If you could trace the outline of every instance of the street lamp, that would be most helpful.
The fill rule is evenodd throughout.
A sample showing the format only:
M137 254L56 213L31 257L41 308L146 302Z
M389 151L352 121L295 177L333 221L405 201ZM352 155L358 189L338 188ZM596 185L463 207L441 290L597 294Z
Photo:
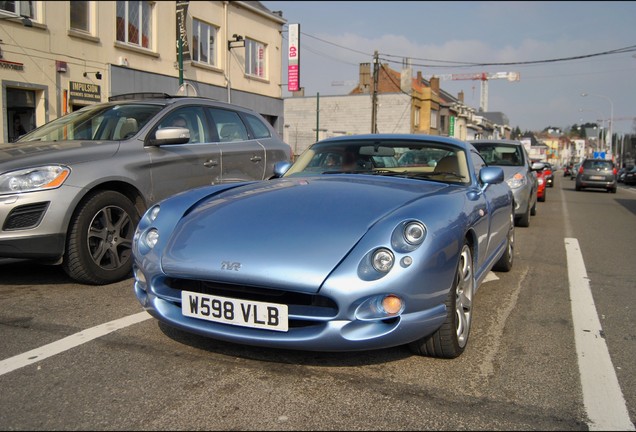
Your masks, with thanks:
M604 120L603 115L600 111L589 109L579 108L579 112L588 111L595 112L601 117L596 121L600 120L602 123L602 130L606 132L605 123L605 118ZM607 134L604 135L603 147L606 147L607 142L606 138Z
M600 97L605 99L609 101L610 105L610 114L609 125L610 147L610 152L612 151L613 135L613 110L614 112L613 104L612 100L608 97L603 95L593 94L589 94L590 95ZM589 96L588 95L588 93L583 92L581 95L583 97Z

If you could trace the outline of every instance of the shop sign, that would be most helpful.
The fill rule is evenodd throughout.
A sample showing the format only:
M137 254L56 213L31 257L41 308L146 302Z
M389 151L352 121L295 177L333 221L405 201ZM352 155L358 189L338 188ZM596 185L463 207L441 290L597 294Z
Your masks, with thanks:
M99 85L88 83L77 82L69 81L69 98L77 100L86 100L96 102L101 102L101 89Z
M0 60L0 69L7 69L19 71L23 71L24 69L24 64L22 63L8 61L4 60Z

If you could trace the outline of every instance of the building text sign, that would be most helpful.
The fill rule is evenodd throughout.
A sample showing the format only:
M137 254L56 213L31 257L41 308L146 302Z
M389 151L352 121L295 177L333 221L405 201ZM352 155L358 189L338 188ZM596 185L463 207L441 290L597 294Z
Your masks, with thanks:
M89 100L87 101L100 102L101 100L101 89L99 85L88 83L77 82L69 81L69 98L74 99Z
M300 87L300 64L299 57L300 51L299 47L300 31L300 24L289 24L288 29L289 40L288 59L288 91L292 92L299 91Z

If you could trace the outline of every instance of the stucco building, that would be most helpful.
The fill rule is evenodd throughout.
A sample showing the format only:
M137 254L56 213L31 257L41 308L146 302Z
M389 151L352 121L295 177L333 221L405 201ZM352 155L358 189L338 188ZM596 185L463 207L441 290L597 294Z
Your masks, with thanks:
M281 13L270 11L257 1L17 1L0 3L0 57L1 107L0 133L3 143L15 139L14 123L18 119L27 131L88 104L105 101L111 96L139 92L155 92L204 96L249 107L262 114L282 133L283 104L281 83L283 46L282 31L285 22Z

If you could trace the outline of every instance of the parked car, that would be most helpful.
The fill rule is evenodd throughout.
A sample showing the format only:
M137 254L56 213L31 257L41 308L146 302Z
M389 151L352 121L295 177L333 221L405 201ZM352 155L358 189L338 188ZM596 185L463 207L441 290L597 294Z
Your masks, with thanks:
M603 159L586 159L582 162L577 174L575 188L577 192L586 188L600 188L612 193L616 193L617 189L617 182L616 177L617 171L612 161Z
M636 165L629 170L624 173L623 182L624 184L628 185L632 185L636 184Z
M544 162L536 162L532 164L532 169L536 172L538 185L537 192L537 200L540 202L545 202L546 198L547 190L547 184L546 177L549 170L546 166Z
M488 167L472 145L452 138L422 135L373 134L332 138L312 144L294 163L278 163L275 178L268 181L203 187L179 194L152 206L141 219L133 243L135 275L134 291L142 306L158 320L182 330L225 341L267 347L323 351L371 350L407 344L417 354L448 358L458 357L466 348L473 317L473 298L489 270L510 271L514 261L514 222L513 197L500 167ZM425 149L438 157L435 168L425 162L407 167L374 166L374 159L395 157L408 151ZM325 169L323 161L336 153L345 166Z
M513 192L515 201L515 221L518 226L528 227L530 223L530 216L536 215L536 210L538 183L536 172L532 170L530 159L524 146L521 142L514 140L475 140L470 142L475 146L489 166L498 166L502 168L507 182Z
M543 165L544 163L544 168L542 169L544 177L545 177L546 185L548 187L553 187L554 183L554 172L555 170L551 163L543 161Z
M123 95L110 102L92 105L52 121L24 136L15 143L0 145L0 227L0 257L35 259L46 263L61 264L70 277L85 284L108 284L130 276L132 267L131 242L136 225L141 215L152 204L175 193L205 185L251 180L263 180L273 175L274 162L290 160L291 150L263 117L249 109L204 98L180 97L154 94Z

